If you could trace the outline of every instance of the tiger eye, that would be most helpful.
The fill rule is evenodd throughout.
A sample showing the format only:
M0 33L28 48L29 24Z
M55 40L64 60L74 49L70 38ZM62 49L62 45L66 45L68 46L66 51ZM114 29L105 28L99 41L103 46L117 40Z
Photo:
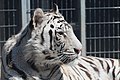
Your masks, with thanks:
M63 32L57 32L61 35L63 35L65 33Z

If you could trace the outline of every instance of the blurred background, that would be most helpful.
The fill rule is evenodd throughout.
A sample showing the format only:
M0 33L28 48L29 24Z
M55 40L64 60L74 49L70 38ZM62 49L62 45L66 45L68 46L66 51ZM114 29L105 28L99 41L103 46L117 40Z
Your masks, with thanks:
M75 33L79 40L82 42L83 46L82 54L85 56L86 55L96 56L99 57L116 58L120 58L120 0L0 0L0 52L1 54L3 44L4 44L9 37L19 32L21 28L25 27L28 22L33 14L33 11L38 7L42 8L45 11L47 11L53 7L53 3L56 3L59 7L61 14L65 17L66 21L72 25Z

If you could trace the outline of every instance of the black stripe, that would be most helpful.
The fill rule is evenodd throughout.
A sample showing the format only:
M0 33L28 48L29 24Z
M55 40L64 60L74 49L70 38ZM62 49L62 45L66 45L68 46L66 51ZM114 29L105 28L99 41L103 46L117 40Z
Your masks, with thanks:
M60 16L54 16L53 20L57 18L58 19L63 17Z
M86 58L93 61L94 60L90 57L84 57Z
M103 61L99 59L96 58L100 63L103 69L106 70L104 68Z
M80 70L78 68L74 67L79 74L80 76Z
M66 21L64 20L61 20L57 21L57 23L64 22Z
M61 80L62 79L63 80L63 72L62 74L60 68L59 68L52 74L53 75L49 77L50 79L51 80L52 77L52 80L54 76L56 78L54 79Z
M64 49L65 45L64 43L61 43L60 50L61 51Z
M83 58L82 59L87 62L96 66L93 62L90 61Z
M52 32L53 34L52 30L49 31L50 41L50 50L52 50Z
M105 61L107 64L107 74L109 72L110 68L110 67L107 61Z
M83 67L81 68L88 69L82 65L83 64L78 63L78 66Z
M90 79L91 80L92 80L91 75L90 73L89 75L89 72L82 69L81 68L82 71L86 73L86 74ZM83 75L84 80L86 80L84 76Z
M76 67L72 67L71 65L71 67L78 76L80 76L79 72L77 71L79 71ZM75 68L75 69L74 70L74 68Z
M51 19L46 23L49 24L50 20L51 22L52 16Z
M113 78L113 80L115 80L115 66L112 72Z
M44 30L46 26L46 24L43 28L41 35L41 43L39 44L43 45L44 41L45 41L43 36Z
M69 79L72 80L71 76L69 74Z
M79 69L75 67L76 70L79 74L80 77L81 75L83 79L86 80L84 76L81 74ZM91 77L90 76L90 78L91 78Z
M63 24L61 24L60 26L61 28Z
M120 73L120 71L119 71L116 76L118 76Z
M90 65L95 71L99 73L99 71L97 67Z
M60 69L60 66L56 65L51 71L48 76L48 80L49 80L58 69Z
M110 60L112 64L113 67L114 65L114 60L110 59Z

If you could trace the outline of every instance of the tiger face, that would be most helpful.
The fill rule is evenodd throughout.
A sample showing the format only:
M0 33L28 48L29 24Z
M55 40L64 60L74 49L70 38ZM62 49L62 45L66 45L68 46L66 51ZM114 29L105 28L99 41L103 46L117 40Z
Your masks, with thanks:
M33 61L37 64L36 65L40 64L41 67L43 63L47 64L54 64L61 63L63 64L68 63L72 61L78 57L81 53L82 46L80 42L75 35L73 31L73 30L72 26L68 23L66 21L63 16L59 13L58 7L56 6L55 10L54 10L50 12L43 12L42 9L38 8L35 11L32 19L34 28L31 34L31 38L28 42L25 47L26 56L26 60L30 62Z

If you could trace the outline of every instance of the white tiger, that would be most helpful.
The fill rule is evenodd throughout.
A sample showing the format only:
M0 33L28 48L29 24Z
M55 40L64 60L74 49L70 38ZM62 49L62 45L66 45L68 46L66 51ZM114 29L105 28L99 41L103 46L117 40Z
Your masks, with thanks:
M81 52L82 46L81 44L73 32L72 26L65 21L64 18L59 12L57 5L56 6L51 12L44 12L39 8L35 10L33 17L30 22L29 25L18 34L10 38L6 43L3 49L2 56L2 60L3 64L2 67L4 75L5 78L1 80L52 80L120 80L120 60L114 59L103 58L91 57L87 57L81 56Z

